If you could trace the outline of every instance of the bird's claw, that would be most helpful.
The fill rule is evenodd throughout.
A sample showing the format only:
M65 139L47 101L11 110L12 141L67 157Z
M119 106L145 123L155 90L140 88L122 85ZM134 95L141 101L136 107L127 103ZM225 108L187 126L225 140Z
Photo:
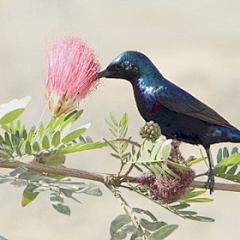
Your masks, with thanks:
M212 170L213 169L209 169L207 182L206 183L206 188L210 190L210 193L211 195L214 190L214 185L215 181L214 174Z

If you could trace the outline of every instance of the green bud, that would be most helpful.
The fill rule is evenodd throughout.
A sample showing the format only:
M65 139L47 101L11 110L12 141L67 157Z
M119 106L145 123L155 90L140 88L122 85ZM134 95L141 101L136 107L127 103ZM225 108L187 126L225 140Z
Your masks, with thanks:
M154 121L149 121L151 122L146 122L144 126L140 128L140 136L143 138L145 138L152 141L153 142L154 142L161 136L161 132L160 128L158 124L153 122Z

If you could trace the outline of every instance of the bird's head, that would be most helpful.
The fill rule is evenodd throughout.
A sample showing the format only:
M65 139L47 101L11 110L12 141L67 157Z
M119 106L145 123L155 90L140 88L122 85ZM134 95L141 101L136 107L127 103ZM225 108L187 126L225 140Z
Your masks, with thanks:
M146 74L154 69L151 68L157 69L155 67L149 59L143 54L139 52L135 51L126 51L117 56L107 67L107 68L99 73L99 78L103 77L110 78L118 78L125 79L131 81L140 77L144 74Z

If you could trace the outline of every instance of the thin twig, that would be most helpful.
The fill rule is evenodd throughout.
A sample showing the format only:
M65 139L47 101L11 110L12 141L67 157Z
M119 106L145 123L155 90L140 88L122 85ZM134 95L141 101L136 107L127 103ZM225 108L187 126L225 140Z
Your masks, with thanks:
M142 146L140 144L134 141L127 139L117 138L113 140L118 141L125 142L131 144L140 148Z
M117 200L118 200L125 211L127 215L129 215L133 224L137 229L141 230L142 233L144 233L139 221L135 214L133 210L130 206L122 196L119 191L111 186L106 184L106 185L109 189L114 195ZM143 237L144 240L148 240L149 238L144 234Z
M125 182L127 178L127 177L130 173L134 167L134 166L132 163L131 165L124 175L123 176L122 180L121 181L121 182Z

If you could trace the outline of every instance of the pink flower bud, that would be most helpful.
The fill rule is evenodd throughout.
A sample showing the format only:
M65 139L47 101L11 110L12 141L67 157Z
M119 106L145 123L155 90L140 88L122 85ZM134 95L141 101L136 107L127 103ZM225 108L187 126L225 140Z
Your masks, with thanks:
M100 66L95 57L94 51L87 46L85 42L78 37L74 36L65 36L54 42L48 44L48 73L46 83L46 97L48 101L48 107L53 116L58 116L63 113L67 113L74 110L79 102L88 95L97 84L98 74Z

